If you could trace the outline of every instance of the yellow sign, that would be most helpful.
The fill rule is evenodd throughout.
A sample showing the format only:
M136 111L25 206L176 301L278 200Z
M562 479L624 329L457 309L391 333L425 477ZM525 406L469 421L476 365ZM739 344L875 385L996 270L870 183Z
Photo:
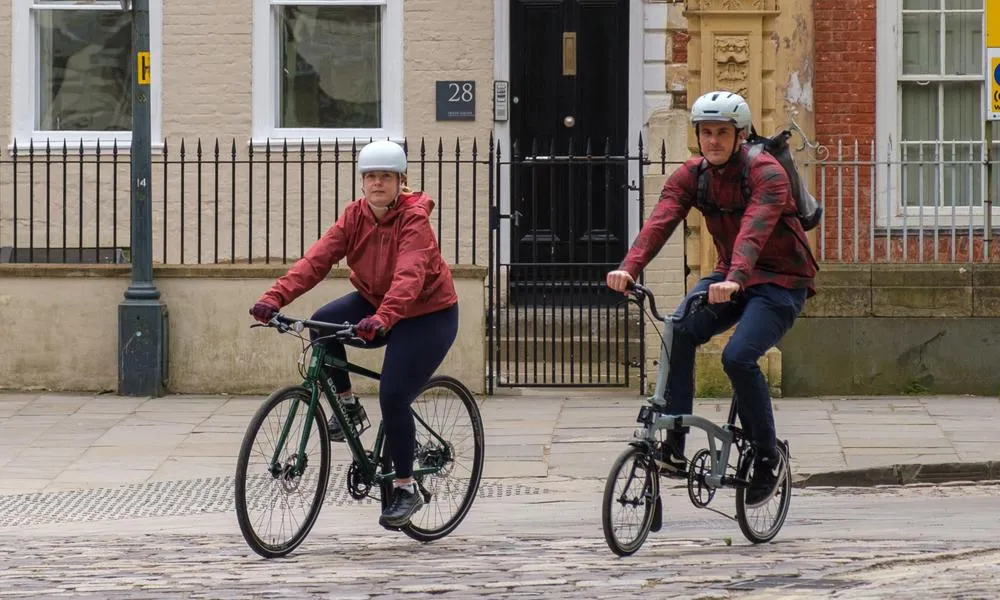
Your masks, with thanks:
M149 85L151 77L150 54L148 51L137 52L137 82L141 85Z
M995 55L990 57L990 70L988 76L990 81L989 94L989 98L990 112L994 114L1000 113L1000 56Z
M1000 0L986 0L985 7L985 23L986 29L985 36L986 40L985 47L990 48L996 48L1000 47Z

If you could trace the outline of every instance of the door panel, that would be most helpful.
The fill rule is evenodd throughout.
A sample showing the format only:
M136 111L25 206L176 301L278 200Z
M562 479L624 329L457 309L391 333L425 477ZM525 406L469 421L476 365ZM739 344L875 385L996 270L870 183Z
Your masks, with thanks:
M628 198L627 180L628 66L628 0L511 0L511 131L516 146L512 158L512 208L522 214L512 231L512 256L514 264L594 264L593 268L582 274L581 268L533 267L525 277L581 283L602 279L607 264L618 264L625 252ZM607 161L605 153L620 158Z

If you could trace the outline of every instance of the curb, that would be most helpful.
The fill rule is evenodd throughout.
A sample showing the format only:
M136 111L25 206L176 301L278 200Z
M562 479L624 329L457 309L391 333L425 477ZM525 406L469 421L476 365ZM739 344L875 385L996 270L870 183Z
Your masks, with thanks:
M890 466L799 475L793 476L793 488L804 488L821 486L834 487L870 487L882 485L904 485L918 483L935 484L958 481L983 481L1000 479L1000 461L984 461L978 462L924 464L898 464Z

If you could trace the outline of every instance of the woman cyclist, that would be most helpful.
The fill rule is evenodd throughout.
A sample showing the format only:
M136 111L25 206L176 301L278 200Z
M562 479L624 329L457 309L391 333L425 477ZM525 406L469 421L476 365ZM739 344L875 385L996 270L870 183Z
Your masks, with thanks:
M443 360L456 338L458 326L458 299L450 271L441 254L429 218L435 203L424 193L411 191L406 185L407 158L401 146L390 141L372 141L358 154L357 167L362 179L363 197L349 204L342 215L308 251L259 299L250 312L257 321L267 322L272 315L323 280L334 264L345 258L351 271L350 281L357 290L331 302L316 311L312 320L356 323L356 336L365 342L364 347L386 347L378 396L395 475L393 498L378 520L383 527L399 528L407 524L424 503L412 476L415 448L415 423L409 406ZM354 425L361 408L346 371L331 370L328 374ZM347 360L344 343L328 338L322 342L334 356ZM334 416L328 424L331 440L344 441L342 426Z

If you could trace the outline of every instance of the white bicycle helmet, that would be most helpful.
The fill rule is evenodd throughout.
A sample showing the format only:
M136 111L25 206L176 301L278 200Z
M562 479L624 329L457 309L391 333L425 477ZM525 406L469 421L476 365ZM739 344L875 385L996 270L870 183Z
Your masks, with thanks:
M357 162L357 171L362 174L373 171L385 171L403 174L407 169L407 161L405 153L401 146L391 141L382 140L371 142L362 148L358 155Z
M696 125L702 122L714 122L727 121L733 123L738 130L750 131L752 117L750 108L744 98L737 94L725 91L714 91L705 94L698 98L691 107L691 122Z

